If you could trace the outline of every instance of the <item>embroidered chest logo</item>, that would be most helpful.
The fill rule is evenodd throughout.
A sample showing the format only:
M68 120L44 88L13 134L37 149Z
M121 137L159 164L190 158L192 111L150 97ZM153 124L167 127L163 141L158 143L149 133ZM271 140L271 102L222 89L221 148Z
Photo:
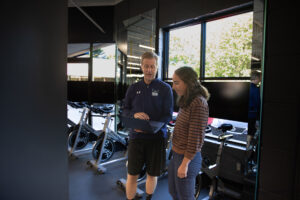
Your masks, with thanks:
M141 93L140 89L139 91L136 91L137 96L138 95L141 94Z
M152 89L152 96L158 96L159 94L159 90Z

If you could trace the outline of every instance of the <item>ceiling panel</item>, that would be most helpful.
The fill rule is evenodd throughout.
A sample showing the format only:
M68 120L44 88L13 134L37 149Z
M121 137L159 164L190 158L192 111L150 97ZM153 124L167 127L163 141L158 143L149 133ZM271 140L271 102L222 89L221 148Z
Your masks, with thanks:
M74 7L74 4L73 6L72 1L77 5L81 7L96 6L113 6L119 3L124 0L73 0L69 0L68 3L68 7Z

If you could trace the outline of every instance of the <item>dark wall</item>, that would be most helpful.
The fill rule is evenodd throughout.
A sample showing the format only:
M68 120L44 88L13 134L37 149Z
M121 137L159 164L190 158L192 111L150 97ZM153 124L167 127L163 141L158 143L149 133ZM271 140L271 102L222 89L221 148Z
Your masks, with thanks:
M115 86L114 82L90 82L90 83L86 81L68 81L67 86L67 99L70 101L74 101L78 102L83 101L95 103L115 103L114 97L115 91Z
M142 0L125 0L115 6L115 18L116 22L122 22L122 21L130 18L143 13L147 11L151 10L158 7L158 4L159 0L146 0L148 1Z
M113 24L114 20L114 6L100 6L98 7L81 7L105 32L105 33L101 32L89 19L80 12L77 8L73 7L68 8L68 43L88 43L92 42L107 43L113 43L113 32L114 28Z
M224 1L212 0L180 0L175 2L172 0L152 0L148 1L134 0L124 0L119 4L115 6L115 18L116 22L119 22L155 8L159 9L158 16L159 27L163 27L197 17L211 13L240 5L245 3L252 2L248 0L228 0Z
M266 47L263 92L262 128L261 133L261 159L259 169L259 199L285 200L286 199L293 200L300 199L299 191L300 185L299 173L300 165L299 155L300 127L299 117L300 113L299 98L300 84L298 83L299 75L298 71L300 51L299 46L299 29L293 28L297 23L297 9L291 2L287 1L282 2L268 1L267 12Z
M68 179L66 133L66 84L67 6L67 0L51 1L32 1L8 1L2 2L0 15L1 31L1 75L0 84L1 96L0 101L1 105L1 131L0 150L1 154L0 179L0 199L11 200L17 200L21 199L28 200L68 200Z
M221 11L225 9L231 8L246 3L253 1L248 0L227 0L223 1L213 0L177 0L175 4L173 0L159 0L159 27L164 27L178 23L186 20L205 15L213 13L217 11Z

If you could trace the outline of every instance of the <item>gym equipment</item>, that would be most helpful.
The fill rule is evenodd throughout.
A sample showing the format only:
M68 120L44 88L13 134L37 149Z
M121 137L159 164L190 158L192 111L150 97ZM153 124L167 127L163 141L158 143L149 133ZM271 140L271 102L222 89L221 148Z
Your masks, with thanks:
M106 172L106 168L103 166L127 159L127 151L124 156L125 157L123 157L113 160L106 162L104 162L103 155L110 153L114 154L115 150L114 145L116 142L120 143L125 147L127 148L128 142L128 134L123 137L117 132L114 131L109 128L110 118L110 114L108 114L104 125L103 132L93 147L92 153L94 160L87 161L87 165L94 169L100 174L102 174Z
M225 186L224 182L220 176L221 162L223 156L224 147L228 145L228 139L232 138L234 134L226 134L226 132L232 130L233 126L230 124L222 124L219 128L222 132L218 137L218 141L219 145L218 149L215 163L211 164L207 160L207 158L203 159L203 163L202 172L206 175L211 179L211 183L209 193L209 199L214 199L218 197L218 195L224 194L235 198L236 199L241 199L242 195L242 194ZM241 169L241 166L237 167Z
M100 115L95 115L93 116L97 116L105 118L106 116L108 116L103 114L112 111L110 110L104 110L100 107L91 106L86 104L85 103L79 123L74 126L69 134L68 140L68 144L69 148L68 147L69 155L71 156L75 156L74 153L80 153L80 152L92 150L92 148L85 148L89 142L94 142L101 138L103 134L104 130L101 130L97 131L91 127L92 126L87 123L88 118L91 114L92 112ZM105 148L106 152L102 155L102 160L103 162L111 158L112 155L114 151L114 146L113 141L109 139L105 141Z
M113 145L114 146L110 148L115 148L115 144L121 144L124 149L127 149L128 143L128 133L124 131L120 131L116 132L108 128L108 135L106 140L113 141L113 143L109 145ZM102 138L98 140L97 141L93 147L92 154L93 158L96 159L98 158L100 153L102 141Z
M78 128L78 123L75 122L69 118L69 113L68 111L67 126L67 135L71 134L69 133L73 131L76 126L77 126L77 130ZM67 103L67 109L69 112L69 109L73 109L71 110L77 109L75 110L80 109L81 109L85 106L81 103L79 102L75 102L69 101Z

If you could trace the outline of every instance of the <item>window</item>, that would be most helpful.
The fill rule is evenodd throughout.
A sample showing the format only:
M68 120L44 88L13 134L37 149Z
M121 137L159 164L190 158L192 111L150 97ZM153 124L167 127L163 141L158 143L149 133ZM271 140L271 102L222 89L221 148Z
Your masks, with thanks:
M249 77L250 75L251 56L252 46L252 30L253 12L241 14L209 22L206 25L206 45L205 68L205 77Z
M201 25L200 24L177 29L170 31L169 36L169 59L168 78L172 78L174 71L178 68L182 66L191 66L197 71L199 76L200 68L200 37Z
M68 63L67 66L67 76L68 76L67 80L70 81L88 81L88 63Z
M166 32L169 33L169 43L167 59L168 63L167 69L168 73L166 78L171 79L174 72L178 67L185 66L192 66L199 75L201 75L202 79L244 79L249 78L251 66L252 40L253 12L248 12L242 14L232 15L229 17L214 19L200 19L192 21L193 25L186 25L182 28L170 29Z
M92 80L94 81L113 82L115 81L115 57L116 45L114 44L109 44L108 46L102 47L97 49L93 51L93 75Z

